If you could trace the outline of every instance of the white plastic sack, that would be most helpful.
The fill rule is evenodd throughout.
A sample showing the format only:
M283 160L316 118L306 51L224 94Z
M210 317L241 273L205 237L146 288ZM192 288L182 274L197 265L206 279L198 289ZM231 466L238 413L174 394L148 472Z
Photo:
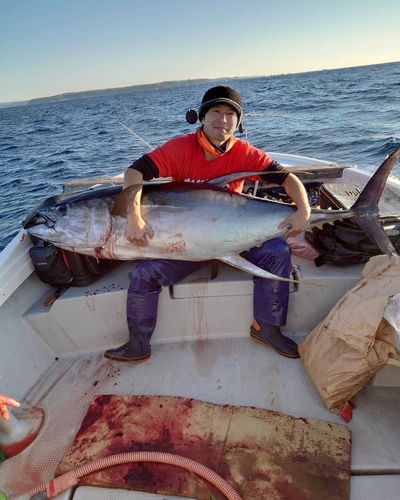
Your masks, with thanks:
M388 322L392 326L393 330L394 338L397 351L400 355L400 293L393 296L390 300L385 309L383 316Z

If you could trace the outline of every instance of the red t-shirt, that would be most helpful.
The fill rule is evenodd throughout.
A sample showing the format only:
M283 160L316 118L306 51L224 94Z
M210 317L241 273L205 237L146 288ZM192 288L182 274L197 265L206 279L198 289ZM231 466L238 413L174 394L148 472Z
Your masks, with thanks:
M198 182L235 172L244 171L264 171L271 165L272 161L268 154L256 148L247 142L237 139L232 148L222 156L210 161L206 160L203 149L197 141L196 132L173 139L147 154L159 168L159 177L172 177L174 181ZM239 193L243 191L244 180L235 180L227 187L230 191L234 191ZM260 180L258 176L250 178Z

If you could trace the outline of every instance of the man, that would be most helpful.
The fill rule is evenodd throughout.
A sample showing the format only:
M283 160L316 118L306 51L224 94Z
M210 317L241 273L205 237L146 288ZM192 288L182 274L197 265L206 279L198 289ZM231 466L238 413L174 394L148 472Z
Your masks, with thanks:
M173 139L133 163L126 171L124 177L124 188L134 184L142 185L143 181L159 177L171 177L176 181L197 182L237 171L260 171L260 179L282 185L297 207L297 211L281 224L281 228L289 226L287 237L301 232L307 228L310 211L306 192L303 185L294 175L286 173L281 165L274 161L265 153L232 135L242 120L242 99L239 93L229 86L220 85L205 92L199 111L201 126L195 133ZM129 275L130 281L127 303L129 341L118 348L106 350L105 357L116 361L146 361L151 355L150 340L156 324L158 301L161 287L177 283L201 266L201 262L161 260L141 261ZM252 338L274 348L278 353L291 358L299 357L296 343L281 334L280 327L286 324L289 288L288 283L254 277L254 297L253 301L254 319L250 333ZM267 271L289 278L291 263L291 251L285 240L281 238L268 241L261 246L242 253L243 257ZM127 217L125 237L136 245L145 247L153 236L152 229L141 216L140 204L141 190L137 193ZM226 189L237 192L242 192L244 180L230 182ZM263 176L262 171L275 172Z

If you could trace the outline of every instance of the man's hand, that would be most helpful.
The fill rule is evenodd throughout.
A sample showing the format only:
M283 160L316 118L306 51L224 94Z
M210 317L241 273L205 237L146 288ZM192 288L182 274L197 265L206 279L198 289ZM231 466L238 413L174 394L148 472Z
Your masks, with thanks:
M128 214L127 218L127 222L125 227L124 234L128 241L140 247L148 247L148 242L145 237L146 234L151 240L153 238L154 234L152 230L149 225L145 222L141 216L138 217L136 213L133 211Z
M306 230L309 226L310 211L302 208L303 209L299 209L279 225L279 230L291 224L291 227L288 232L284 235L285 238L293 236L302 232Z
M8 420L9 416L7 405L16 408L20 406L20 403L19 403L15 400L9 397L2 395L0 395L0 415L4 420Z

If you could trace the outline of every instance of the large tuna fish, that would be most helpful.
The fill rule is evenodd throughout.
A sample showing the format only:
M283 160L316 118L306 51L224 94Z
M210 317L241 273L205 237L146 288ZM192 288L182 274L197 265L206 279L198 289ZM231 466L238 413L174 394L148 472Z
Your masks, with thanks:
M236 178L245 177L246 173L241 172L215 179L200 184L184 183L170 183L144 186L141 204L143 217L154 232L154 238L148 241L148 247L138 247L124 238L124 227L126 223L126 211L140 186L131 186L124 190L119 186L95 190L72 196L61 195L45 202L37 211L26 218L25 225L30 235L35 236L64 249L99 258L124 260L161 258L165 259L202 261L217 259L261 277L290 281L262 270L241 257L239 253L271 239L284 236L288 228L278 229L279 224L296 210L295 206L232 193L218 187ZM389 156L369 181L356 203L348 210L341 211L312 209L310 228L337 219L354 218L367 235L390 257L397 253L378 220L378 202L389 174L400 153L400 149Z

